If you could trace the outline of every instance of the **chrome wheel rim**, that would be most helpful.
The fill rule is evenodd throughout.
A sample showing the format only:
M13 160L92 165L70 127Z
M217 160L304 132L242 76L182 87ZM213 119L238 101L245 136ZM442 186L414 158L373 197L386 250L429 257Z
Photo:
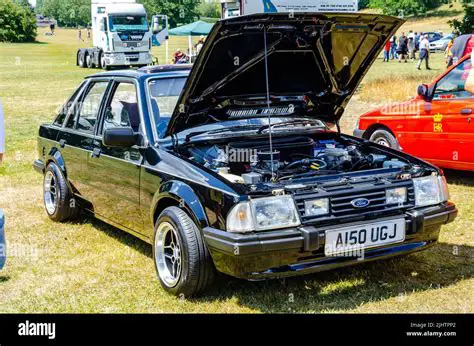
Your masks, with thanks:
M55 175L51 171L47 171L44 178L44 200L46 209L49 215L53 215L57 208L57 203L60 197L60 193Z
M177 231L174 226L167 222L163 222L158 227L155 239L155 260L159 276L164 284L168 287L174 287L178 282L180 278L182 269L182 254Z
M387 140L383 138L380 138L376 140L376 143L383 146L388 147L390 147L390 145Z

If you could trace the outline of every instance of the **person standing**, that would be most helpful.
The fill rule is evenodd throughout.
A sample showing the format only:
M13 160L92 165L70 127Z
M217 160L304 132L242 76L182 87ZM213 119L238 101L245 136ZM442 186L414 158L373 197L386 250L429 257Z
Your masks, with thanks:
M205 37L201 35L198 42L195 47L196 49L196 54L198 55L200 52L204 44Z
M416 50L415 43L415 32L414 34L412 30L410 30L408 36L408 54L410 59L414 60L416 59L415 54L415 48Z
M89 26L87 26L87 38L89 42L92 38L91 33L91 27Z
M384 62L389 62L390 54L391 44L390 40L388 41L387 41L384 47Z
M405 32L402 32L401 36L399 38L397 50L399 64L402 60L403 59L405 63L407 63L408 45L408 39L406 35L405 37Z
M78 26L78 40L83 41L82 36L82 31L80 26Z
M395 35L393 35L390 40L391 44L390 55L390 57L392 60L397 59L397 46L396 42L397 38Z
M447 68L449 68L452 64L453 66L453 54L451 48L453 47L453 43L454 39L452 37L448 43L448 44L445 51L445 55Z
M420 70L421 64L424 59L425 61L425 65L427 70L430 70L429 63L429 44L428 35L424 35L420 43L420 47L419 60L417 65L417 69Z

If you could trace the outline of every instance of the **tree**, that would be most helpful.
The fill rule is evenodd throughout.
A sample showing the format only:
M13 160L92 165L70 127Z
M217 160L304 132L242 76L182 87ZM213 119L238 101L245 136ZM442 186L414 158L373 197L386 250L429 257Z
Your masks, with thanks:
M448 21L449 25L457 32L461 34L473 34L474 32L474 6L467 4L469 3L465 3L464 2L463 7L465 14L463 19L461 20L455 19Z
M43 0L42 5L42 14L46 16L51 17L57 20L60 26L64 26L75 27L79 25L85 26L91 22L91 0Z
M369 0L369 7L372 8L381 9L385 15L386 14L396 16L401 16L420 15L425 14L427 10L437 7L443 3L443 0Z
M179 24L186 24L194 21L199 17L198 6L201 0L141 0L140 2L144 5L146 9L149 16L156 14L160 14L168 16L169 23L171 27L175 27Z
M30 42L35 41L37 35L36 18L34 13L29 6L21 5L11 0L0 0L0 42Z
M221 16L221 7L219 2L214 2L206 3L202 2L198 7L198 10L201 17L212 18L220 18Z

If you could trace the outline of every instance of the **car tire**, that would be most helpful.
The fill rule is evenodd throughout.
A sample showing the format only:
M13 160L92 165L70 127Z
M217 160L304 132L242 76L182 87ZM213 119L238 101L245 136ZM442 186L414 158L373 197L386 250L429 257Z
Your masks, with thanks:
M70 191L64 176L58 166L54 162L50 162L46 168L43 181L43 198L46 212L51 220L59 222L63 222L77 218L80 212L80 208Z
M198 228L191 218L182 210L177 207L169 207L164 210L157 219L155 226L153 245L153 257L158 278L162 287L168 292L174 295L186 298L198 295L205 291L213 282L215 275L215 268L211 257Z
M373 132L369 140L383 146L389 147L393 149L399 149L399 145L397 140L396 139L389 131L381 129L380 129Z

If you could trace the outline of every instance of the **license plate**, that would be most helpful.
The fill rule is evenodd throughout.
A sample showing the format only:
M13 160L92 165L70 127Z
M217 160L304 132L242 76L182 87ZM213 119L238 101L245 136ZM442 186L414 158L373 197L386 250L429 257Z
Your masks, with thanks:
M345 227L326 231L325 255L333 255L343 253L354 253L361 250L388 244L401 242L405 240L405 219L397 219Z

